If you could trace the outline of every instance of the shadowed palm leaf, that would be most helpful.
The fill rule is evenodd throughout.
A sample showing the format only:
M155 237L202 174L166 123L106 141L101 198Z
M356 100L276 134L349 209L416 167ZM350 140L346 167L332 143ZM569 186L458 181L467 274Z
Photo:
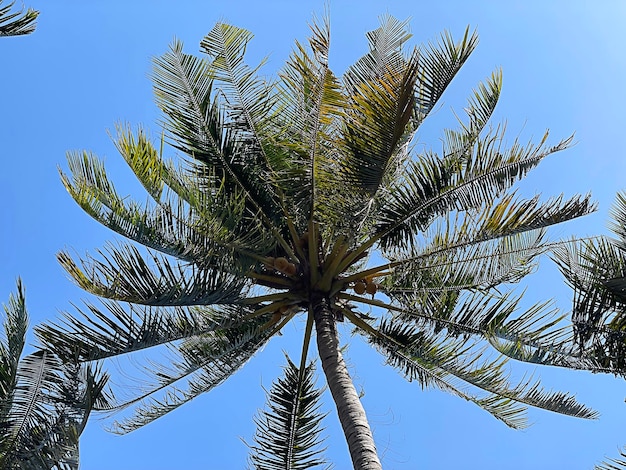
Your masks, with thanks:
M21 358L28 322L22 286L19 282L17 296L12 296L5 307L4 338L0 345L1 374L0 379L0 466L4 469L52 469L61 470L78 468L78 439L84 428L92 408L106 404L105 395L101 393L108 376L99 373L97 367L63 364L57 357L46 351L39 351Z
M166 350L161 364L149 356L137 362L148 383L134 396L119 396L108 410L131 407L136 413L117 427L121 433L148 423L224 381L297 314L307 316L299 372L304 371L313 327L325 376L346 435L355 468L380 468L371 432L340 352L336 323L346 320L410 380L450 391L477 404L512 427L522 427L527 404L587 419L596 414L564 393L543 391L531 378L513 384L508 378L507 359L599 371L601 365L578 354L560 323L562 317L544 302L522 310L510 286L532 271L539 256L554 246L547 237L547 227L590 213L594 207L588 196L521 199L514 185L545 158L568 147L570 138L548 146L547 133L539 143L505 145L504 126L487 127L500 93L501 77L499 70L475 88L458 129L443 131L443 152L415 153L415 133L477 45L477 36L467 31L458 42L447 33L435 44L403 52L410 35L406 24L386 15L377 30L368 34L370 51L338 78L329 68L330 33L327 19L313 24L308 44L298 43L276 82L263 79L243 58L251 33L219 22L201 43L202 59L185 53L179 40L156 62L153 77L157 103L164 113L165 133L156 146L145 131L119 126L114 143L151 198L142 205L118 194L99 159L88 152L69 153L69 174L61 174L67 190L85 211L109 228L147 248L146 253L123 243L77 261L65 252L58 259L81 288L109 299L100 307L88 305L85 312L37 329L40 340L63 356L89 361L138 354L147 349ZM166 141L184 156L176 165L162 157Z

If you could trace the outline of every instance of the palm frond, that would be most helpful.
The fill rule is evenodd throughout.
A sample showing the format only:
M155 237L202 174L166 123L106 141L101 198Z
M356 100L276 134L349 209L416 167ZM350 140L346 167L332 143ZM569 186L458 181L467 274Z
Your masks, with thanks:
M11 10L16 2L12 1L2 7L4 0L0 0L0 37L7 36L27 35L35 31L36 24L36 20L40 12L29 7L25 12L23 8L19 11L11 13Z
M82 268L65 252L59 252L58 257L59 262L81 288L101 297L144 305L161 306L186 306L234 303L240 298L245 285L245 279L225 271L233 266L227 258L222 260L229 264L224 266L218 261L213 262L210 268L197 267L193 265L172 264L167 258L149 252L147 262L136 247L122 243L119 248L109 245L105 251L98 252L103 261L90 257L81 261Z
M268 128L275 104L274 84L259 77L258 73L265 60L252 69L244 61L245 52L253 35L247 30L223 23L217 23L200 44L201 48L212 60L212 65L215 77L223 85L220 89L226 96L230 121L240 134L238 138L246 145L247 160L251 153L261 153L265 164L263 170L271 170L271 165L265 152Z
M282 125L286 127L281 138L281 144L289 154L292 165L284 175L287 193L293 201L296 208L301 208L305 213L305 219L298 221L298 225L304 226L318 203L318 185L330 185L334 160L332 150L329 146L335 132L334 118L342 112L344 100L338 81L327 65L330 43L330 34L327 16L320 25L316 20L310 25L311 35L308 41L309 48L298 42L280 75L281 79L278 90ZM297 215L297 210L291 212Z
M92 361L134 352L222 329L236 325L255 310L249 307L220 306L220 308L179 308L169 309L149 307L144 308L131 305L127 308L116 302L104 301L104 310L90 304L86 304L87 311L77 310L78 315L65 314L61 322L41 325L35 328L35 333L41 343L63 358L77 358L82 361Z
M369 338L380 348L386 351L389 360L397 367L402 368L409 379L418 379L423 386L442 384L439 380L433 380L433 375L441 378L450 375L490 394L482 401L475 401L480 406L487 403L491 406L485 409L512 427L519 427L523 423L516 418L521 417L524 409L523 404L577 417L591 419L596 417L597 413L585 406L578 403L571 395L560 392L547 392L541 389L538 382L526 379L513 386L508 379L508 374L504 369L507 359L498 358L492 361L485 360L481 363L477 362L483 354L481 350L476 351L474 346L465 339L460 340L430 336L421 331L404 326L390 324L383 322L379 329L383 336L392 338L394 342L386 342L378 338Z
M28 322L28 317L25 304L24 288L20 279L18 277L17 286L17 294L10 294L8 304L3 305L5 316L3 327L4 334L0 343L0 402L8 401L14 387L20 358L25 344L25 339Z
M255 419L257 430L254 437L255 445L251 446L250 464L255 470L304 469L324 466L325 462L320 445L321 421L324 417L319 410L322 390L315 388L313 363L306 367L301 375L299 368L287 358L288 363L284 370L284 378L277 378L268 394L267 407Z
M402 246L412 243L413 235L427 228L434 218L450 211L469 211L490 205L517 181L549 155L567 147L569 140L562 141L555 146L545 149L543 145L522 147L517 144L513 145L506 153L502 153L495 136L487 136L478 140L475 145L473 157L466 160L463 165L450 166L450 162L434 156L424 156L409 166L405 180L392 191L385 206L381 207L375 229L383 248L396 245ZM594 207L588 198L575 197L556 209L554 218L555 222L589 213ZM537 206L536 219L543 212L551 212L550 206ZM524 210L524 205L517 207ZM524 211L529 212L527 206Z
M610 459L605 460L600 464L595 466L594 470L626 470L626 450L621 449L620 452L620 458Z
M236 195L227 195L211 188L194 188L197 182L189 178L179 178L171 168L160 166L159 173L176 192L183 194L173 202L163 201L153 209L142 206L132 201L128 202L119 195L108 178L103 163L96 157L85 152L67 155L72 178L62 174L62 180L67 190L84 211L104 225L122 235L146 246L181 259L202 264L202 258L218 252L221 259L227 251L244 262L251 250L269 250L273 243L258 223L243 222L245 207L241 198ZM145 163L154 164L154 153L149 147L140 151L128 149L130 136L122 135L116 143L133 169ZM154 196L162 186L156 182L154 173L149 176L147 168L143 166L144 174L139 176ZM145 146L140 137L138 145Z
M410 35L406 30L406 22L399 22L394 17L382 17L381 28L367 34L370 44L370 51L346 71L343 80L348 98L344 120L343 137L343 145L348 155L342 170L345 179L359 190L371 196L375 194L389 168L395 168L397 163L391 159L401 158L402 154L397 147L408 143L407 134L414 130L409 124L414 111L415 97L415 88L419 72L419 56L416 50L406 59L401 52L402 45Z
M233 126L225 104L220 101L219 95L212 90L217 71L208 61L183 53L181 42L175 41L168 52L154 62L153 80L157 102L166 116L165 126L171 136L173 146L198 162L198 171L204 174L208 168L217 180L222 182L226 194L230 195L234 192L239 192L244 198L249 211L260 219L267 229L279 234L283 228L274 224L281 222L274 217L280 213L280 208L268 186L261 184L265 161L259 158L248 158L248 146L239 137L236 127Z
M419 87L416 94L415 112L416 128L421 123L435 106L445 90L476 47L478 42L477 32L470 33L469 28L467 28L462 39L456 43L449 32L444 33L437 44L430 44L420 53L421 60Z
M170 368L158 364L155 369L147 372L159 381L156 385L150 386L136 398L115 404L111 408L116 408L134 405L132 416L114 422L111 431L122 434L133 431L159 418L185 404L198 396L211 390L222 383L244 365L277 331L276 329L261 329L260 326L268 319L259 318L228 328L209 335L187 338L178 349L180 361L172 363ZM138 397L139 401L135 406Z

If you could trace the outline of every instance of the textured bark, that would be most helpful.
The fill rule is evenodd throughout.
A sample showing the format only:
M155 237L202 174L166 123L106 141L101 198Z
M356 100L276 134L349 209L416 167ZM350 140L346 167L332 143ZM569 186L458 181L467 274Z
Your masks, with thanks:
M353 464L354 470L381 470L382 466L379 460L373 438L364 409L358 396L342 356L339 350L338 338L334 319L327 300L321 296L312 299L318 349L326 379L338 411L338 416L346 438Z

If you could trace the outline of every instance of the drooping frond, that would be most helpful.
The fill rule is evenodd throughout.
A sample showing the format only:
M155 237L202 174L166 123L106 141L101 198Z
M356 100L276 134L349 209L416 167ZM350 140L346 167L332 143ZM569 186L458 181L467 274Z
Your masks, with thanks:
M321 431L320 424L324 416L319 411L319 402L322 390L315 388L313 362L302 372L287 358L288 364L284 369L284 378L277 378L268 394L267 409L262 411L255 419L257 429L249 460L251 468L258 470L295 470L322 467L325 463L322 455L323 449L319 448L321 442L320 435Z
M503 283L517 282L535 268L535 258L545 251L545 233L540 230L515 234L497 239L484 241L474 240L459 242L460 237L455 240L447 237L449 233L447 229L435 230L435 236L430 244L421 249L414 249L407 258L396 258L392 264L394 268L391 274L385 279L386 291L389 295L398 296L400 301L408 295L419 295L426 292L443 292L448 290L477 289L487 289Z
M504 367L508 360L500 358L493 361L485 360L480 361L482 350L475 350L475 346L464 339L456 339L431 336L414 328L383 322L379 329L381 336L370 336L370 341L383 351L391 364L403 371L409 380L417 379L423 387L432 386L452 391L467 399L470 395L453 386L450 379L454 377L489 394L485 397L472 400L511 427L523 427L524 404L582 418L594 418L598 415L592 410L578 403L571 395L559 392L547 392L542 390L537 382L528 379L520 381L516 386L509 383L508 374Z
M16 2L12 1L3 6L4 0L0 0L0 37L23 35L29 34L35 31L36 24L36 20L40 12L28 7L27 11L22 10L15 12L10 12Z
M203 264L204 256L207 263L217 252L222 259L227 252L245 262L248 252L254 249L268 250L273 243L258 223L251 223L244 219L245 206L242 199L235 194L226 195L220 182L216 187L202 187L197 180L177 174L174 170L155 161L155 152L140 135L134 146L130 135L122 134L118 139L117 144L126 160L153 196L162 191L163 185L158 183L159 177L176 192L177 196L172 202L164 200L152 208L122 198L109 180L102 162L89 153L67 155L72 177L62 174L63 183L70 194L87 213L104 225L122 235L146 246L187 261ZM150 174L149 165L160 165Z
M244 365L278 330L270 328L266 329L260 328L268 318L258 318L204 335L189 337L175 348L176 358L169 365L157 364L152 368L147 367L143 370L157 382L144 385L143 391L130 400L118 400L108 409L114 409L134 405L132 416L114 422L112 431L122 434L130 432L155 420L219 385ZM125 387L120 387L123 394Z

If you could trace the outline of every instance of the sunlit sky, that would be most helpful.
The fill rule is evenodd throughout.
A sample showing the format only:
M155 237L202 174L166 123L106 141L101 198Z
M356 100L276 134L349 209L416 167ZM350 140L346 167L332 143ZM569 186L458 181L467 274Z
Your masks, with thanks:
M248 53L251 64L269 55L264 73L274 75L286 59L295 39L306 40L311 15L324 12L324 2L260 1L102 1L32 0L27 4L41 11L37 30L32 36L0 39L2 110L0 132L0 198L1 204L0 297L5 302L19 275L25 283L32 325L54 319L88 296L70 282L55 260L55 253L65 248L80 254L99 248L116 236L83 213L63 189L56 168L65 168L65 151L88 149L105 158L107 167L123 193L137 188L107 134L119 122L145 125L157 137L159 114L153 100L149 77L152 57L163 54L175 36L183 41L187 52L197 53L201 39L219 19L250 30L256 35ZM493 125L506 120L511 142L516 137L538 140L549 127L553 143L575 132L576 146L549 158L519 185L524 194L542 193L544 197L591 192L600 206L596 214L557 228L551 235L563 238L605 233L609 210L616 192L626 188L624 148L626 97L626 4L620 1L542 0L416 2L412 1L330 1L332 34L331 67L339 74L366 51L365 32L377 28L379 15L389 13L401 19L411 18L414 45L437 39L444 29L459 37L467 26L478 29L480 44L418 136L418 148L440 148L441 126L449 124L455 111L460 113L473 86L501 66L505 83ZM385 469L505 468L510 469L589 469L605 456L617 456L619 447L626 444L626 383L612 377L541 368L514 367L516 376L528 372L542 377L546 386L569 391L601 413L599 421L584 421L540 411L530 411L531 428L515 432L473 405L440 391L422 391L417 384L407 382L383 362L383 358L344 328L342 339L351 345L345 354L358 391L364 391L363 400ZM243 441L252 442L254 413L264 405L264 391L280 373L286 351L298 357L301 327L289 327L225 384L143 429L122 437L105 432L106 422L92 420L80 441L83 469L244 469L248 451ZM547 258L529 282L527 296L530 302L554 297L559 308L570 309L571 294ZM324 400L327 456L337 469L350 468L349 456L327 391Z

